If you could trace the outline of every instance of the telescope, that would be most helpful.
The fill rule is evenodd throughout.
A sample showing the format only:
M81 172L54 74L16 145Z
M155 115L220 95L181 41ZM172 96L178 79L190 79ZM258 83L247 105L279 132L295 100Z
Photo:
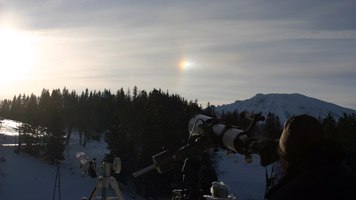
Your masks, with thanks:
M247 163L252 162L252 154L260 154L260 166L266 166L275 162L278 160L277 150L278 142L279 141L268 139L261 141L252 135L252 130L256 123L265 119L260 113L256 114L252 114L244 112L242 115L251 121L247 129L243 130L237 127L222 123L220 123L212 118L201 114L197 115L190 120L188 126L188 130L190 134L188 139L188 143L173 153L167 150L164 151L152 156L153 164L132 174L136 177L140 176L152 170L156 169L158 173L162 174L173 169L178 161L182 160L202 154L202 153L212 149L222 149L227 151L244 155Z
M87 174L88 175L92 178L96 178L97 177L96 164L96 160L94 157L91 161L84 152L79 152L75 154L78 161L80 167L83 173Z

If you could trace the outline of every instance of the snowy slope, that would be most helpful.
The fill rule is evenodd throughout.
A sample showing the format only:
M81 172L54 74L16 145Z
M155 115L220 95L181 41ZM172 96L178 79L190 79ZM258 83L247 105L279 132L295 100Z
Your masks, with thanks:
M9 120L5 120L0 131L0 200L33 200L52 199L55 185L56 166L48 164L49 163L24 153L17 154L13 152L14 146L3 146L2 143L14 143L16 140L16 122ZM85 196L89 196L91 192L97 183L97 179L93 179L82 173L75 157L75 153L80 152L85 152L88 157L95 158L100 162L103 158L105 153L108 153L104 140L99 142L93 141L89 142L86 147L82 147L79 143L78 136L74 134L71 142L69 154L65 160L60 164L61 192L61 199L72 200L80 199ZM141 198L135 195L132 188L119 183L119 186L123 192L126 199L130 199L134 198L140 200ZM56 191L56 199L58 199L58 187ZM1 161L3 157L5 161Z
M237 101L231 104L224 105L215 107L217 112L228 111L233 111L237 109L240 113L245 110L251 112L262 112L262 114L266 116L270 112L278 115L282 123L288 118L294 115L303 114L308 114L318 118L324 118L330 113L337 119L341 117L345 113L349 114L356 113L356 111L346 108L341 107L337 105L306 96L299 94L295 93L293 94L258 94L251 98L241 101Z

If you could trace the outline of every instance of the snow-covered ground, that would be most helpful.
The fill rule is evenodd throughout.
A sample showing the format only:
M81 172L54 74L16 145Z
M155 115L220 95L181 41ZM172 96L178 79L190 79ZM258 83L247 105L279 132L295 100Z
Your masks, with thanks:
M223 181L227 186L228 184L230 193L231 193L240 200L250 200L254 199L259 200L264 199L264 195L266 186L265 181L265 171L264 167L260 166L259 161L259 155L253 155L253 159L252 163L246 163L243 155L238 154L234 154L225 156L224 152L218 152L218 158L219 162L218 162L220 174L219 175L219 181Z
M51 165L44 161L24 153L17 154L13 151L15 147L11 146L3 146L1 143L16 143L16 124L18 123L5 119L0 132L0 200L27 200L52 199L54 191L56 171L56 166ZM219 181L223 182L229 186L230 192L240 200L262 199L265 191L265 171L259 164L259 156L254 156L253 162L249 164L246 163L243 156L237 154L225 156L223 152L218 152L219 177ZM75 133L72 138L69 151L69 156L60 164L60 173L61 199L70 200L80 199L85 196L89 196L95 185L98 179L93 179L86 175L82 174L75 156L76 152L85 152L89 158L95 158L100 162L107 151L105 141L98 142L94 141L89 142L86 147L82 147L79 143L78 137ZM119 183L120 188L123 192L126 199L141 199L130 186L125 186ZM56 190L56 199L58 199L58 187ZM4 156L5 162L1 162L2 158Z
M1 127L0 125L1 129L0 133L7 136L14 136L18 135L17 128L17 127L21 125L21 124L22 123L11 120L4 120L0 122L2 123Z
M56 171L56 166L48 164L49 163L24 153L17 154L13 151L15 147L11 146L6 146L0 145L0 200L37 200L52 199L54 194ZM78 152L85 152L89 158L95 158L100 162L103 158L105 153L108 153L104 140L99 142L93 141L89 142L86 147L82 147L79 143L78 136L74 134L70 147L69 156L60 164L60 181L61 199L72 200L80 199L85 196L89 196L97 183L97 179L93 179L88 176L83 174L74 155ZM13 125L18 123L5 119L3 125L0 131L0 143L14 143L16 140L16 126L12 128L7 126L8 124ZM126 199L142 199L136 196L131 187L123 185L119 183L119 187L123 192ZM55 199L59 199L59 188L56 188L56 194ZM1 158L5 158L3 163Z

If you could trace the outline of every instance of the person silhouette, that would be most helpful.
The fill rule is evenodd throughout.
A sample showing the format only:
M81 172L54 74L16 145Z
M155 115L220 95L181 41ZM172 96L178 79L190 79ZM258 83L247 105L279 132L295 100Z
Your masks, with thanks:
M277 152L280 158L280 162L284 177L273 187L267 191L265 198L269 200L286 199L290 200L297 199L356 199L356 175L342 164L344 158L345 152L341 146L337 143L324 137L324 132L320 123L316 118L305 114L289 118L284 125L283 131L279 141Z

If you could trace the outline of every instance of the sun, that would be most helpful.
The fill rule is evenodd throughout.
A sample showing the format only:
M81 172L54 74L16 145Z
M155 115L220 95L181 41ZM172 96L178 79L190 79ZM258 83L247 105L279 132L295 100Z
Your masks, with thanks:
M31 70L31 67L35 64L36 50L35 39L31 34L26 32L4 27L0 27L0 72L2 75L0 78L0 84L5 85L10 84L15 81L20 80L26 77Z

